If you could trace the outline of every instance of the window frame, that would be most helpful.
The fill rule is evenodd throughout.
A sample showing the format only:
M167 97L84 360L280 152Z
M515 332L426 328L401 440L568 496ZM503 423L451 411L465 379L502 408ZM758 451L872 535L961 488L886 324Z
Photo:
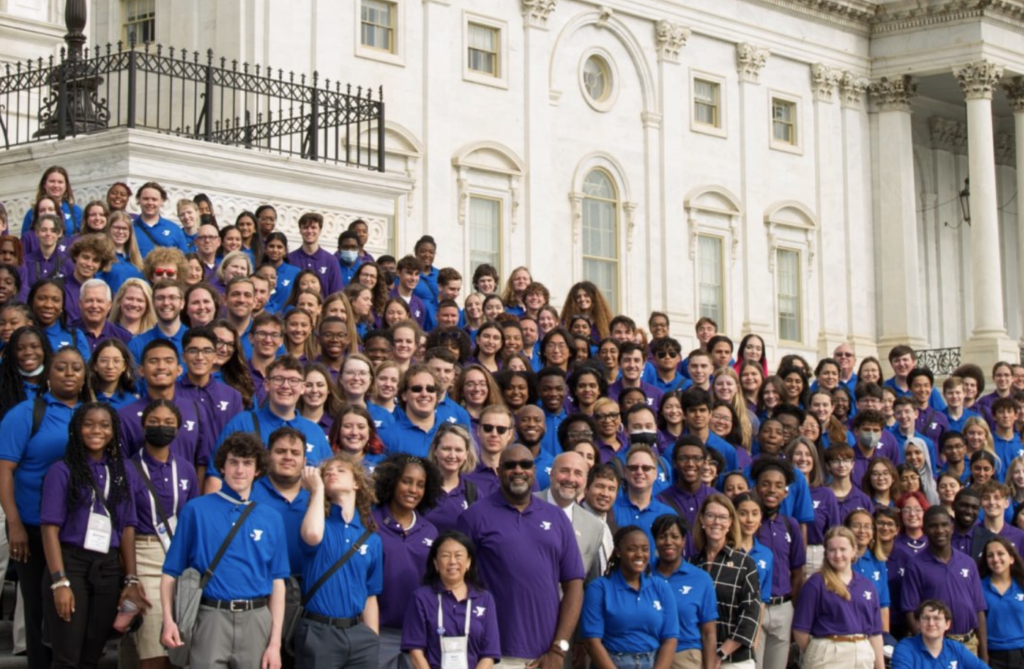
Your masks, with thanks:
M689 100L690 126L691 131L723 138L727 137L726 83L725 77L701 70L690 69L690 96ZM717 125L709 125L699 120L696 111L697 100L696 91L698 80L717 85Z
M803 302L805 297L805 292L803 283L804 273L802 262L804 251L798 247L781 244L775 247L775 265L776 269L775 284L775 315L777 335L780 342L802 347L804 340L804 327L805 319ZM792 254L795 264L797 294L786 298L792 298L796 306L795 321L795 327L798 338L792 339L784 336L782 324L783 314L781 306L784 297L782 292L783 254Z
M614 313L619 313L621 309L622 292L621 288L622 248L620 237L622 222L623 192L614 175L602 166L592 166L584 174L581 182L581 235L580 246L582 279L597 284L595 280L586 273L587 261L613 265L613 294L605 297ZM614 258L586 254L587 199L599 202L609 203L612 208L613 220L611 233L614 244ZM589 176L596 171L601 172L610 184L614 192L614 199L608 199L586 194L584 187Z
M724 332L727 328L728 312L726 301L726 277L725 252L726 240L724 236L703 231L697 233L696 276L697 300L697 310L698 318L706 316L710 317L719 324L719 329ZM704 255L701 242L706 239L718 243L717 253L718 285L717 284L718 297L717 314L706 314L703 309L704 303L702 298L704 285L703 279Z
M151 39L147 41L140 40L135 43L138 46L155 43L157 41L156 30L157 5L156 0L148 0L152 4L152 12L148 19L142 20L129 21L128 12L129 4L146 2L146 0L121 0L121 32L123 43L127 49L131 43L129 36L130 27L143 25L147 23L152 23L152 32Z
M505 209L508 199L496 193L489 193L480 188L473 188L468 192L467 213L467 255L468 259L467 266L471 277L476 268L473 264L473 254L475 249L473 243L473 233L472 204L474 199L492 202L496 206L498 218L496 234L497 240L496 261L491 263L497 270L499 276L504 276L504 249Z
M362 39L362 10L364 0L353 3L354 7L354 56L405 67L405 32L404 28L407 24L406 19L406 0L374 0L374 1L388 4L392 6L392 47L391 51L363 44Z
M768 128L770 149L797 154L803 154L803 143L804 127L801 116L802 112L801 97L792 94L776 90L768 90ZM774 112L777 101L792 107L792 119L791 123L793 138L793 142L775 139L775 125L776 121Z
M461 58L464 81L505 89L508 89L508 70L509 66L508 51L508 42L510 35L507 22L491 17L468 11L463 11L463 34ZM495 31L497 40L496 61L497 72L493 75L482 71L470 68L469 63L470 42L471 26L475 25Z
M615 61L609 52L602 48L596 47L587 50L582 54L579 62L577 78L582 96L587 105L596 111L602 113L610 111L615 105L619 92L619 74ZM587 87L585 73L587 64L593 57L600 60L606 73L607 85L607 91L604 97L599 100L592 97Z

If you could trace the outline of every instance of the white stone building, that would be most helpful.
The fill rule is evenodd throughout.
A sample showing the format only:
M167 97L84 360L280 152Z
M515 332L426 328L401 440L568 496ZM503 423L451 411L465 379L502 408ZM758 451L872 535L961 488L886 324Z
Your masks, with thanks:
M964 358L988 365L997 358L1017 360L1022 328L1024 217L1019 198L1024 172L1015 168L1024 146L1024 0L885 1L853 0L303 0L90 0L88 35L95 45L124 39L130 31L159 43L270 67L385 90L387 175L337 168L128 129L0 151L0 199L22 205L45 165L63 160L84 188L100 189L116 177L167 182L176 193L208 192L226 215L268 200L281 203L291 221L306 207L324 211L335 227L358 215L373 219L373 250L405 253L424 232L438 238L438 264L470 273L477 262L491 261L505 277L518 265L528 265L560 304L571 283L586 277L602 286L618 309L642 321L653 308L669 312L675 335L692 344L692 323L709 314L734 338L753 331L765 337L770 361L790 351L816 357L849 340L860 358L908 341L918 349L963 347ZM0 58L53 53L60 30L60 0L0 1ZM963 219L960 195L969 176L969 224Z

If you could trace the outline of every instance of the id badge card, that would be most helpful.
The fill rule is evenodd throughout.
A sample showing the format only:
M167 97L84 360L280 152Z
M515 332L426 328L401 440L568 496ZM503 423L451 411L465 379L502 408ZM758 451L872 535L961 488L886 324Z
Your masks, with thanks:
M177 520L176 516L172 516L168 519L166 527L164 523L159 523L156 527L156 533L165 553L169 550L172 536L177 530Z
M84 540L83 548L87 550L103 554L108 553L111 545L112 529L111 520L107 515L93 512L90 512Z
M458 637L441 637L441 669L469 669L468 664L468 636L462 636Z

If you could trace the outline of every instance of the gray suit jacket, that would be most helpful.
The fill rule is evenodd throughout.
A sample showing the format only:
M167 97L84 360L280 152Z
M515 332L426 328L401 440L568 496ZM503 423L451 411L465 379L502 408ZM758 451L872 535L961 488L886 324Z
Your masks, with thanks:
M611 532L606 524L590 512L575 503L572 510L572 523L583 562L585 574L585 584L602 575L607 562L607 556L604 551L604 535ZM555 504L549 490L535 494L541 499L550 503Z

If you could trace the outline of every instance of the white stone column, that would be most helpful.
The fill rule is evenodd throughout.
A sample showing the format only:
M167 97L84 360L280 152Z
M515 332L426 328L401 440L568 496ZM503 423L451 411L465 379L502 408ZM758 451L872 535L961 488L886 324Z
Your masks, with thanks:
M1016 165L1016 190L1018 194L1024 193L1024 77L1017 76L1010 82L1003 85L1013 109ZM1016 208L1018 229L1018 256L1019 262L1024 262L1024 208L1021 204L1021 196L1018 195ZM1018 271L1019 295L1024 296L1024 271ZM1022 335L1020 346L1024 348L1024 335Z
M907 344L915 348L923 348L925 343L918 256L918 245L910 102L917 89L909 75L892 79L884 77L870 85L870 91L877 108L876 154L877 158L877 217L878 281L877 290L879 305L879 349L885 351L897 344Z
M1002 68L987 61L978 61L953 70L965 95L967 110L968 156L971 199L971 253L974 275L972 286L974 301L972 334L963 347L963 358L989 369L997 359L1016 359L1016 346L1008 339L1004 314L995 158L994 135L991 103L993 89L1002 74Z

